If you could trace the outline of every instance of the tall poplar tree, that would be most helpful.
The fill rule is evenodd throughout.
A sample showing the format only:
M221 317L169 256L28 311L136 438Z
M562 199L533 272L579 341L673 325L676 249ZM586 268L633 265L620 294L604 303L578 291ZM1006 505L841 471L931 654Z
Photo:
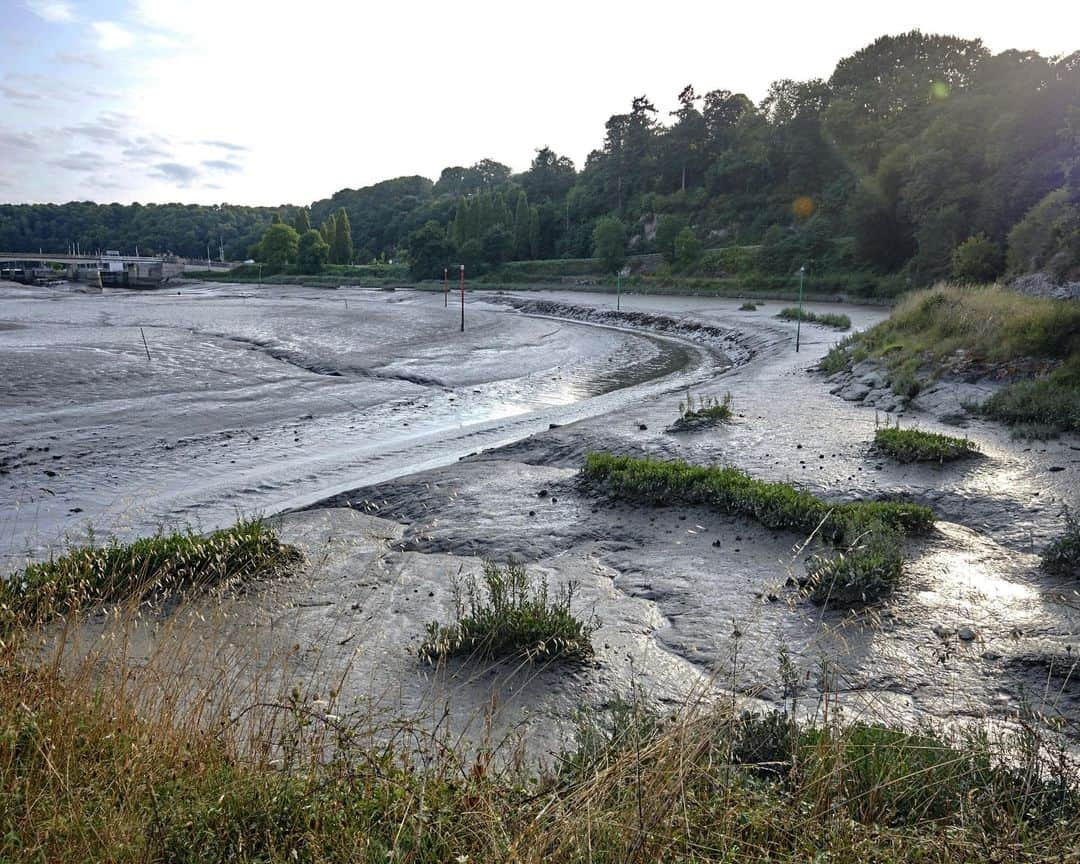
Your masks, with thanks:
M348 264L352 262L354 252L350 220L345 209L341 207L336 215L334 240L331 246L333 262L339 264Z

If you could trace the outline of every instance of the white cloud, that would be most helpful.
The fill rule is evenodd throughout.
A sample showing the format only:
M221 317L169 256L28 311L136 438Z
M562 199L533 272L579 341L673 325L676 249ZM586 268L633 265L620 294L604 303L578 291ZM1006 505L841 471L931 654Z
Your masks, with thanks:
M30 11L44 20L53 23L68 23L76 20L76 16L72 5L64 0L26 0L25 5Z
M133 43L135 38L133 34L117 23L110 21L94 21L92 26L98 39L98 46L105 51L112 51L128 47Z

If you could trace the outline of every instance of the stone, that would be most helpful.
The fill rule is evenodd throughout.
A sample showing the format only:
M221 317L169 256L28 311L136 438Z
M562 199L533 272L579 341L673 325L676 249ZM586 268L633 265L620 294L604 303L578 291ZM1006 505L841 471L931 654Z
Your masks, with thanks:
M974 640L976 636L975 632L971 627L966 626L959 628L957 635L962 641L969 642Z

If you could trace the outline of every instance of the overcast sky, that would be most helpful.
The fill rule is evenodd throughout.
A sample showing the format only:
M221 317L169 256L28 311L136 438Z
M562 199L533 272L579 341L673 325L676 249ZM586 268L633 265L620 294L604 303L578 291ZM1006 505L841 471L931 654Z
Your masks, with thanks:
M892 3L854 2L595 2L457 2L278 0L0 0L0 201L29 202L72 200L265 204L308 203L337 191L411 173L436 178L443 167L491 157L521 171L544 144L582 164L587 153L602 143L604 121L644 92L666 113L685 84L742 91L758 102L773 79L828 77L837 60L883 35L914 29L981 38L993 52L1015 47L1060 55L1080 48L1080 1L1028 0L1024 4L907 0Z

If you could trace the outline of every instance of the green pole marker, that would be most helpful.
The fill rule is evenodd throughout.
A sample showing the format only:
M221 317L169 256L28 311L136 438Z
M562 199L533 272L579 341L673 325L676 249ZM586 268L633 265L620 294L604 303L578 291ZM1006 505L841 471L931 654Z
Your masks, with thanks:
M800 276L799 299L799 309L797 323L796 353L798 353L800 348L801 328L801 323L803 315L803 290L805 269L805 265L800 267L799 276Z

